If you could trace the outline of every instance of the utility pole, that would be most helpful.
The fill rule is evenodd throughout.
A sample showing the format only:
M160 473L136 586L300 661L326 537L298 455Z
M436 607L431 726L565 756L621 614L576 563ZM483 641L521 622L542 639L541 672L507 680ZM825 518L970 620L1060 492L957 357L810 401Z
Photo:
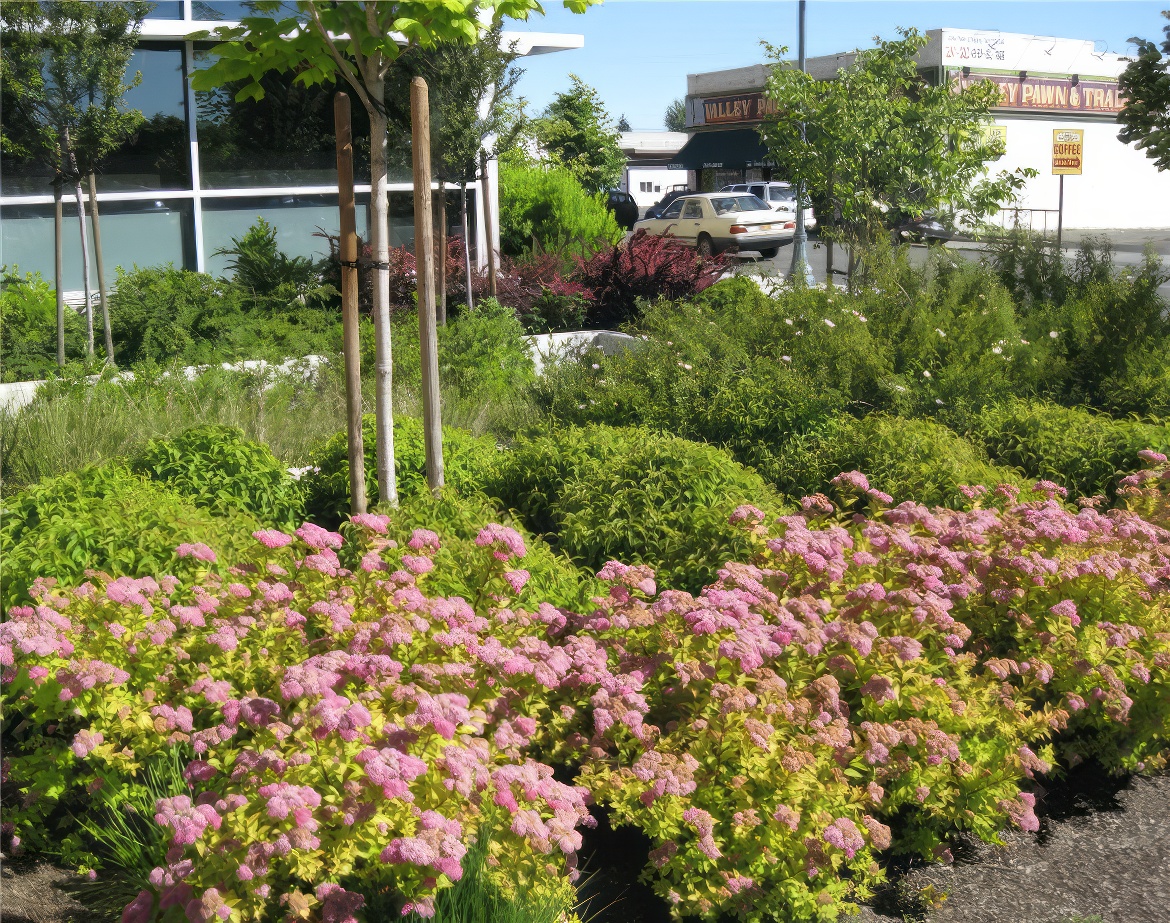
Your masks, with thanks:
M805 190L804 183L799 183L796 192L796 201L795 232L793 242L792 260L789 275L790 280L803 279L805 286L815 286L815 280L807 259L807 232L805 226L804 210ZM806 0L799 0L798 29L798 67L802 73L806 71L805 37ZM800 128L802 142L806 141L805 126L802 122Z

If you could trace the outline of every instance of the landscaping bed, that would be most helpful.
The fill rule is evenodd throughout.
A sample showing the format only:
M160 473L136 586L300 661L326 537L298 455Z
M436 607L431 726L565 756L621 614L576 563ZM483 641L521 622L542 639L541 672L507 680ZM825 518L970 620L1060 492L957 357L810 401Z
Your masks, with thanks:
M450 324L442 339L448 486L437 500L425 488L422 427L406 413L394 421L401 509L347 517L348 460L335 378L252 381L218 369L190 382L136 373L135 381L49 385L5 430L3 469L23 485L1 501L5 777L3 847L94 873L85 904L133 923L288 918L335 923L395 916L551 921L593 914L624 893L643 917L826 920L889 893L888 875L1014 828L1035 833L1050 780L1087 761L1111 777L1162 769L1170 742L1170 515L1164 385L1149 361L1170 343L1145 280L1088 267L1058 296L940 256L925 270L873 262L871 286L854 293L802 289L767 296L748 280L728 280L676 301L632 300L627 329L645 345L634 352L563 357L536 379L516 314L492 302ZM398 408L411 407L410 326L401 326ZM616 885L598 864L617 856L638 881ZM1141 331L1113 323L1117 304L1148 318ZM898 895L942 886L900 876ZM1086 344L1104 342L1115 360L1100 364Z

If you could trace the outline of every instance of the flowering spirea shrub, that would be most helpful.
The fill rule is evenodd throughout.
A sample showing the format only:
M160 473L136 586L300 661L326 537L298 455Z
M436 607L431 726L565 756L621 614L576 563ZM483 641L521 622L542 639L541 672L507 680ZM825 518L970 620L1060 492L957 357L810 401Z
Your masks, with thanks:
M1072 510L1060 502L1060 488L1042 481L1029 496L1006 486L1002 510L978 505L964 513L907 503L891 510L861 474L839 477L835 486L865 498L870 514L839 515L825 497L807 498L803 512L767 528L759 511L745 506L734 516L761 544L756 564L727 564L717 583L697 595L655 592L649 569L609 565L604 575L617 582L608 599L576 626L609 649L620 695L595 695L581 779L620 822L639 825L656 843L650 857L655 888L683 914L735 911L745 918L832 919L843 900L859 897L881 876L874 854L890 846L946 858L946 836L959 828L989 839L1007 822L1035 831L1034 796L1020 788L1060 757L1072 762L1092 754L1114 768L1145 768L1165 761L1170 633L1164 586L1170 571L1170 533L1127 511ZM1162 474L1134 486L1147 506L1166 509Z
M490 833L490 867L511 888L559 887L578 847L588 796L652 839L646 875L679 916L830 920L882 878L879 854L892 847L942 859L956 829L992 839L1005 824L1038 829L1030 779L1092 755L1116 770L1165 765L1170 684L1168 468L1162 455L1146 453L1148 468L1119 491L1131 509L1074 508L1055 483L966 489L971 509L959 511L891 501L856 471L834 480L845 509L818 494L775 523L746 503L728 518L743 532L750 562L726 564L700 594L658 589L652 568L608 562L597 575L606 588L577 614L534 597L525 538L501 524L484 526L459 562L439 558L443 536L421 527L397 548L382 516L355 517L343 535L314 526L257 532L255 552L219 578L93 578L69 591L43 580L0 630L6 719L5 816L30 843L95 787L122 784L141 762L170 746L191 747L187 792L158 800L155 820L170 836L170 850L124 919L256 920L277 913L323 922L355 919L369 890L393 890L403 909L430 913L435 892L459 877L470 840ZM428 595L428 585L449 586L435 561L464 570L465 596ZM191 543L183 560L215 566L213 550ZM553 763L577 770L573 785L554 775Z
M33 587L34 606L13 608L0 630L0 660L4 673L6 735L5 794L23 793L5 806L5 817L31 845L54 835L45 827L101 786L122 785L153 755L172 747L190 748L189 792L157 802L155 821L170 833L170 849L145 892L125 911L127 923L154 918L259 920L286 906L296 915L349 920L360 900L353 883L397 892L404 910L429 915L435 891L458 879L469 840L490 833L490 866L505 869L509 888L557 888L581 841L578 826L588 820L585 790L554 779L552 768L529 755L536 730L556 736L570 718L549 708L556 689L597 682L592 675L605 672L606 655L588 639L556 640L564 616L546 603L525 608L525 540L507 526L487 526L477 539L480 596L474 606L461 598L430 598L424 590L441 538L420 528L402 548L385 537L388 518L366 514L349 525L361 564L352 573L341 565L342 535L306 523L292 535L273 529L256 532L255 552L221 579L207 570L200 581L93 576L74 590L43 580ZM182 550L193 560L216 563L212 549L193 545Z

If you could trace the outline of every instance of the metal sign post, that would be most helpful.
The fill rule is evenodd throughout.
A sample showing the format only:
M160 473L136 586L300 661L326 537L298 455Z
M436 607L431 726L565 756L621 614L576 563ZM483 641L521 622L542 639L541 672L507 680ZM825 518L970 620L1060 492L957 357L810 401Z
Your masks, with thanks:
M1052 174L1059 176L1059 186L1057 232L1057 251L1061 253L1062 247L1064 194L1064 179L1066 175L1083 175L1083 151L1084 129L1054 129L1052 148Z

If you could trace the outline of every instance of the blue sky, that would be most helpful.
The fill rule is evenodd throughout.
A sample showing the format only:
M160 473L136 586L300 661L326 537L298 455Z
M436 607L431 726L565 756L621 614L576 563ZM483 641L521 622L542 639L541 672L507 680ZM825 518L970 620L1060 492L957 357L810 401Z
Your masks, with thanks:
M761 39L796 50L797 3L792 0L609 0L579 16L564 11L559 0L543 0L548 14L507 28L584 34L585 48L524 59L519 91L537 111L568 84L568 73L575 73L599 90L614 121L624 113L634 129L661 129L664 109L672 99L685 95L687 74L763 62ZM1170 6L1169 0L1061 0L1054 2L983 0L867 0L809 0L806 30L807 53L811 56L850 50L868 45L874 35L892 36L898 26L913 26L923 30L942 27L984 29L1096 40L1098 49L1123 54L1132 35L1161 40L1163 21L1159 11Z

